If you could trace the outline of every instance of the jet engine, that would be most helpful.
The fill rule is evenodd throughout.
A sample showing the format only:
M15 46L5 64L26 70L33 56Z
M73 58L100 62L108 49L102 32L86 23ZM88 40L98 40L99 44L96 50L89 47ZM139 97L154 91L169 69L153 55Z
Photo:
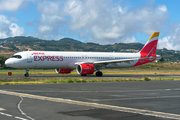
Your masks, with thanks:
M61 74L66 74L71 73L72 70L70 69L55 69L56 73Z
M81 64L77 65L76 69L78 74L85 75L89 74L93 74L94 70L94 65L92 64Z

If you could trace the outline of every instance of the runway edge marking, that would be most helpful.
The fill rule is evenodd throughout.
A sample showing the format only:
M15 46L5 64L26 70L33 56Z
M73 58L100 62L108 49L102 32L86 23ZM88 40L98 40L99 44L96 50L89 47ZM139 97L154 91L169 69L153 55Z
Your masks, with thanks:
M160 112L155 111L147 110L132 108L124 107L109 105L101 104L97 103L85 102L73 100L69 99L57 98L48 97L36 95L21 93L6 91L0 90L0 93L5 94L19 96L30 98L38 99L43 100L58 102L68 103L71 104L75 104L89 106L99 108L101 108L113 110L125 112L134 113L145 115L158 117L165 118L176 119L180 119L180 115L176 114Z

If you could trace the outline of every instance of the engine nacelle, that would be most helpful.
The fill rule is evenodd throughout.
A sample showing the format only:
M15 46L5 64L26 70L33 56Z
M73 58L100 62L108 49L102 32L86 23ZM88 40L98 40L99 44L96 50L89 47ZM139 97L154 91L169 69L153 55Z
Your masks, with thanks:
M77 65L76 69L78 74L85 75L89 74L93 74L94 72L94 65L92 64L81 64Z
M66 74L71 73L72 70L70 69L55 69L56 73L61 74Z

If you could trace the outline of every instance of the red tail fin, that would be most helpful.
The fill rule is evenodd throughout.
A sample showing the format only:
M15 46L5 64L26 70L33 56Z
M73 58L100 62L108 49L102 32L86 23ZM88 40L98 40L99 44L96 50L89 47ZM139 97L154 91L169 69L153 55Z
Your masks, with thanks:
M148 55L151 51L152 56L153 55L157 54L156 53L157 46L158 42L159 32L154 32L149 39L140 52L141 56L143 53L143 57L144 55Z
M158 42L159 32L154 32L149 39L140 52L141 58L143 58L148 57L146 59L141 59L133 66L136 66L151 62L152 62L156 59L150 59L149 57L156 57L156 51Z

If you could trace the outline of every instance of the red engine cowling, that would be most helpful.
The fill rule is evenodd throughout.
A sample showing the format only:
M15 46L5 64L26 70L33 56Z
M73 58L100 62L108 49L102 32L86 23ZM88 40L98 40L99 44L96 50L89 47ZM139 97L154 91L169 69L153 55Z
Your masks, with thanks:
M72 70L70 69L55 69L56 73L61 74L66 74L71 73Z
M93 74L94 72L94 65L92 64L81 64L77 65L76 69L78 74L85 75L89 74Z

